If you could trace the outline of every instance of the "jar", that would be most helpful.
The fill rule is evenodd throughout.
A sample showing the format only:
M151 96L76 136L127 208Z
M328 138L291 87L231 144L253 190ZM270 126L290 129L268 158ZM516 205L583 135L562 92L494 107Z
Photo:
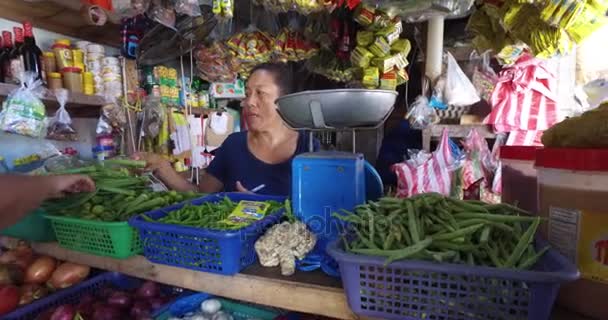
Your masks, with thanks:
M55 72L51 72L47 74L47 76L48 88L52 90L60 89L63 88L62 76L61 73Z
M63 81L64 87L70 91L75 92L82 92L83 90L82 85L83 87L82 69L74 67L68 67L62 69Z
M73 59L72 52L70 48L70 41L66 39L59 39L55 41L52 47L53 52L55 56L57 68L60 70L64 68L73 66Z
M538 213L537 194L537 173L534 164L538 147L528 146L502 146L500 151L502 182L502 203L517 204L520 208L533 213Z
M81 70L85 70L84 59L84 53L82 50L78 49L73 49L72 51L74 67L80 68Z
M83 75L83 92L87 95L91 95L95 94L95 90L94 77L93 73L89 72L84 72Z
M103 46L98 44L90 44L86 47L87 53L87 54L94 53L103 55L105 52L105 50Z
M579 280L561 284L557 304L594 319L608 319L608 309L605 304L608 296L608 248L606 243L608 232L608 208L606 204L608 197L608 149L586 149L546 148L538 151L536 161L540 214L548 219L548 224L542 223L545 228L540 230L548 236L550 244L564 255L569 261L576 263L581 275Z
M44 70L47 74L49 73L53 73L57 72L56 60L55 55L53 52L48 52L48 51L43 53L43 66Z

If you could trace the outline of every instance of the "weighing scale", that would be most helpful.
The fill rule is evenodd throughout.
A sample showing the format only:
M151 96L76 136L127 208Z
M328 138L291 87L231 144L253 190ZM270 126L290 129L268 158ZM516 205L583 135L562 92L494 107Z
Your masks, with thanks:
M360 130L376 129L383 124L391 113L397 97L397 91L357 89L339 89L333 90L307 91L283 96L277 100L278 111L287 125L296 130L306 130L310 131L309 148L310 152L296 156L292 163L292 205L294 215L304 222L317 237L317 244L309 256L300 263L299 269L305 271L320 268L329 275L339 276L335 262L325 252L326 245L336 239L342 229L341 222L331 216L333 212L337 212L342 209L352 211L356 206L381 197L383 192L383 184L377 171L364 159L362 154L356 153L356 132ZM313 152L313 134L320 131L352 131L353 147L352 153L331 151Z

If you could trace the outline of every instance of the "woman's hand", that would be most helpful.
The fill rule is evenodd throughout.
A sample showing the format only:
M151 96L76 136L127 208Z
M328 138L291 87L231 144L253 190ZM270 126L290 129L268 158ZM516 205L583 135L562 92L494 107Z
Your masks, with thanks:
M58 175L54 176L50 176L42 177L45 189L49 198L59 198L71 193L90 192L95 191L95 184L90 177L82 175Z
M236 188L237 192L245 193L249 194L253 194L254 193L248 190L248 189L244 187L240 181L237 181L236 184Z
M167 168L171 169L171 165L169 161L165 158L157 154L151 153L141 152L143 153L137 153L132 156L132 159L137 160L141 160L146 161L146 169L153 172L167 169Z

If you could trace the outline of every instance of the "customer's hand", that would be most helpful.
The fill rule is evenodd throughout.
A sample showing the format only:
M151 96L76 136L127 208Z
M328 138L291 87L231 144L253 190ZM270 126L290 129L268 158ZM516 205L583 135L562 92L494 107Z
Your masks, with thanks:
M254 193L244 187L240 181L237 181L236 184L236 188L237 192L245 193L249 194L253 194Z
M47 176L41 177L43 186L47 192L47 197L52 198L59 198L71 193L90 192L95 191L95 183L90 177L82 175L56 175L52 176Z
M157 154L153 153L141 152L142 153L137 153L132 156L132 159L137 160L142 160L146 162L146 169L154 172L159 170L163 170L167 168L171 168L171 163L165 158Z

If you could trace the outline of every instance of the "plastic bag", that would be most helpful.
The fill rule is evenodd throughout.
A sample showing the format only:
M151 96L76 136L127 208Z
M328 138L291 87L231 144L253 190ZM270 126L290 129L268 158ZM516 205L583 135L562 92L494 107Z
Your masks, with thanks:
M476 66L472 76L472 83L480 97L485 100L489 101L495 86L498 81L498 77L494 70L490 66L491 51L487 51L480 55L480 61L477 66ZM471 56L476 55L476 52L473 52ZM473 56L470 60L474 60Z
M436 150L430 154L425 151L418 151L410 153L410 160L400 163L395 164L391 168L397 177L397 197L409 197L418 194L430 192L435 192L447 195L451 194L454 173L460 166L459 158L452 148L453 144L448 137L448 132L446 128L442 135L441 141Z
M474 86L464 73L451 53L447 52L447 65L446 80L444 92L445 104L457 107L463 107L472 105L480 101L480 98Z
M406 116L411 125L415 129L423 129L427 127L432 124L435 124L439 122L439 118L436 113L435 109L429 105L428 99L424 96L419 96L415 101Z
M165 0L153 0L148 15L151 19L155 21L172 29L176 30L175 26L176 16L173 7L169 1Z
M121 18L130 18L142 14L146 12L150 4L150 0L112 0L112 6L113 12Z
M58 89L54 91L57 100L60 106L55 115L50 121L48 125L47 136L48 139L68 141L77 141L78 137L76 131L72 126L72 121L70 116L68 112L65 108L65 104L67 103L69 92L65 89Z
M37 74L28 72L19 75L21 86L12 92L4 102L0 116L0 129L7 132L33 137L41 137L45 135L46 121L46 108L40 98L44 90L41 80L36 80Z
M201 11L198 2L198 0L177 0L175 3L175 11L180 14L183 14L194 17L199 16L201 15Z
M151 138L155 138L159 135L161 126L165 120L166 116L166 112L162 106L158 97L149 96L144 103L143 112L142 130L145 136Z

